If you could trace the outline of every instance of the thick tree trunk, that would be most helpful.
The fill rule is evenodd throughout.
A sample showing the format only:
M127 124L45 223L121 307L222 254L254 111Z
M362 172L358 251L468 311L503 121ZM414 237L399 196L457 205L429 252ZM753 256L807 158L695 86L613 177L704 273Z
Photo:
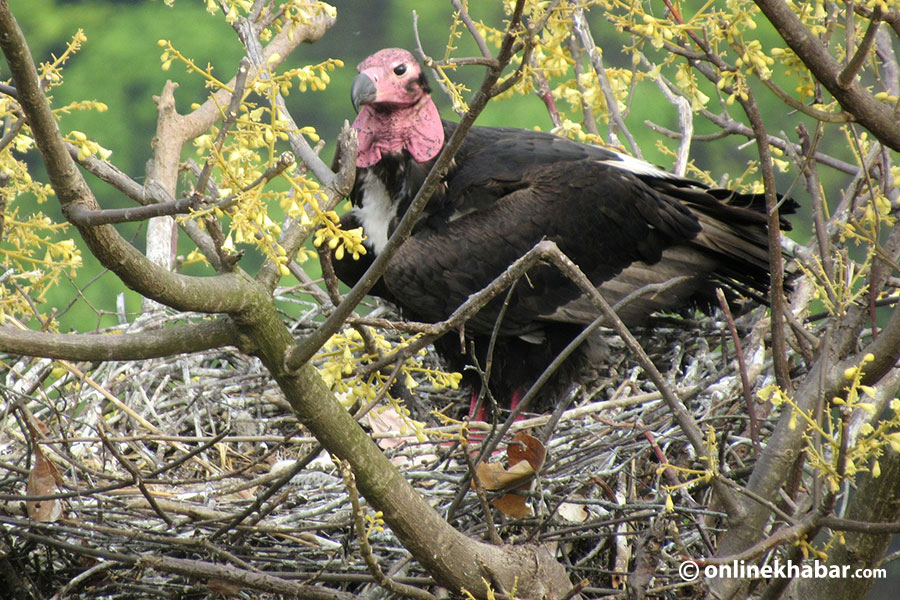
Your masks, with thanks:
M382 512L384 520L405 547L441 584L457 594L465 590L477 597L487 597L487 582L495 592L515 592L517 598L563 598L572 587L565 569L546 548L535 545L497 547L469 538L450 526L405 479L328 389L314 367L308 363L293 373L284 367L285 352L295 343L270 302L263 302L264 294L261 289L259 308L246 314L252 315L252 322L240 324L258 348L257 352L276 380L300 420L328 451L350 464L355 476L358 489L374 509Z

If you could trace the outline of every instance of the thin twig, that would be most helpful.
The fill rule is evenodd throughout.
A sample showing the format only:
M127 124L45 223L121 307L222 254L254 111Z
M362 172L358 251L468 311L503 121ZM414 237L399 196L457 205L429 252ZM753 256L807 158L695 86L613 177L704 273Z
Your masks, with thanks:
M737 331L731 311L722 289L717 287L716 292L717 298L725 316L727 325L732 338L738 363L742 390L749 419L750 429L750 436L756 451L760 452L759 425L756 410L751 391L752 390L748 375L746 362L740 338Z
M554 99L553 94L543 70L538 67L532 54L530 58L530 64L532 71L532 76L536 84L534 92L542 101L545 105L554 127L559 127L561 123L559 110Z
M573 34L568 36L567 41L568 47L573 59L573 67L576 85L580 93L583 117L583 124L588 133L598 136L600 135L593 108L590 103L586 100L585 90L582 84L582 77L584 73L584 66L582 60L583 50L576 35Z
M632 153L639 158L643 158L640 149L620 115L618 107L618 100L613 91L604 67L600 53L597 48L582 9L579 8L573 11L573 23L583 48L587 51L590 61L594 69L606 100L610 123L609 132L609 142L614 145L619 145L617 133L621 133L625 138Z
M172 216L180 214L187 214L200 206L200 196L191 196L166 203L162 203L118 209L91 210L83 206L76 206L70 209L68 216L73 223L82 226L97 226L107 224L113 224L142 221L161 216Z
M693 112L690 101L681 93L665 78L660 76L656 78L657 85L667 100L677 108L680 128L679 145L676 155L676 161L672 170L675 174L684 177L689 160L691 145L694 138ZM642 61L651 71L655 69L655 65L652 65L646 57L642 55Z
M513 55L514 32L519 28L523 0L518 0L517 8L509 22L508 29L497 57L498 67L489 69L467 112L445 145L415 197L385 247L335 310L319 328L291 350L285 358L285 367L290 370L298 369L307 362L342 325L350 314L381 276L392 257L409 235L428 201L440 183L469 130L491 97L491 93L504 67L508 65Z
M503 544L503 540L499 535L493 521L493 514L485 492L484 487L477 473L477 469L476 464L469 451L469 447L467 443L463 443L462 447L462 451L469 473L469 478L475 491L484 516L484 521L487 531L487 538L490 543L499 546Z
M265 172L260 175L252 182L243 187L239 193L231 193L216 204L217 209L225 210L235 205L241 193L245 193L261 185L264 185L280 175L288 168L295 164L295 156L290 152L283 152L274 164L268 167Z
M425 600L436 600L435 596L425 590L397 582L386 576L378 563L368 539L368 528L365 522L364 513L355 484L355 478L348 464L339 460L340 471L348 493L352 508L355 527L360 548L360 553L370 573L375 579L376 583L390 593Z
M853 56L850 60L837 76L837 85L845 89L849 87L850 83L856 78L859 71L867 59L875 39L877 31L881 23L883 11L881 5L875 4L868 27L860 44L857 48Z
M771 313L772 354L775 367L776 380L783 391L792 389L787 353L787 347L784 315L787 310L784 288L784 261L781 248L781 230L773 162L770 148L765 141L768 137L764 121L751 91L748 89L745 96L738 96L738 100L748 118L755 133L763 180L768 221L767 225L770 280L769 285L769 298Z
M18 135L25 123L24 117L20 114L18 114L15 121L7 130L0 140L0 151L4 150Z
M139 471L124 457L118 451L115 446L106 439L104 428L101 424L97 429L98 435L106 448L116 459L122 467L131 474L133 482L138 488L154 512L170 527L174 524L170 517L160 508L152 494L147 488Z
M319 586L301 583L255 571L248 571L229 565L224 565L189 559L142 555L135 557L136 564L142 568L163 572L169 572L203 580L230 582L253 589L273 592L283 597L295 597L310 600L355 600L358 596L334 589L325 589Z
M483 57L487 59L494 59L487 44L468 12L464 3L460 0L451 0L451 4L461 20L465 25L480 51Z
M834 280L834 274L831 239L828 235L826 223L826 205L817 168L815 162L807 159L804 164L803 173L806 179L806 186L812 200L813 223L817 242L819 257L824 271L828 280ZM821 124L817 124L815 140L813 140L805 126L801 123L797 129L803 155L808 158L812 156L824 129Z
M223 114L223 120L211 150L208 155L203 168L198 178L195 193L201 195L205 193L206 187L215 164L215 158L220 155L228 132L236 122L243 99L245 86L250 69L250 60L245 56L241 61L236 73L229 103Z

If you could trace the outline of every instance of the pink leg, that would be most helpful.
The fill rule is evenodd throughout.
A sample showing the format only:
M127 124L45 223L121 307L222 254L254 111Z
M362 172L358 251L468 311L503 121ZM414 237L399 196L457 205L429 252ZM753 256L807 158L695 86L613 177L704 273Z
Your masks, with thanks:
M470 405L468 415L470 421L478 421L487 422L487 412L484 405L480 406L477 411L475 410L478 403L478 394L473 392L470 398ZM510 410L513 411L521 402L524 397L524 389L518 388L511 393L510 402ZM525 418L520 415L516 420L522 420Z
M480 421L485 422L487 417L484 402L479 408L478 406L477 414L475 410L478 403L479 394L477 392L473 392L470 397L470 407L468 413L469 421Z
M524 392L522 388L517 388L512 394L510 400L510 410L514 411L520 403L524 397ZM525 417L520 416L516 420L521 420Z

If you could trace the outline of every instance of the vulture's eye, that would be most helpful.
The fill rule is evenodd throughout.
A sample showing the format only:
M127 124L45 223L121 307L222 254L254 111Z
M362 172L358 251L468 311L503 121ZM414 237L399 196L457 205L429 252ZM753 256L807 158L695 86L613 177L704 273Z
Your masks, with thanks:
M401 76L406 72L407 68L408 67L404 64L398 64L393 70L393 71L397 76Z

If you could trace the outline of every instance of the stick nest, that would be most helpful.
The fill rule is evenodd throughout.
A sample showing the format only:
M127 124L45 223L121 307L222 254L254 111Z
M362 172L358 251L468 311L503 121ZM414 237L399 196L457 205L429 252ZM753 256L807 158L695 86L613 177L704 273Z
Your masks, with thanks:
M275 384L255 358L225 349L206 353L134 362L74 364L0 355L4 369L0 401L0 598L241 598L386 596L360 557L358 532L341 472L296 419ZM505 543L550 543L574 583L586 579L585 597L624 593L624 576L647 571L647 591L689 597L691 589L678 577L677 566L687 557L709 557L724 516L710 509L710 491L703 477L686 470L704 471L661 399L613 333L600 333L609 353L565 392L572 400L566 412L531 416L510 431L525 429L546 443L547 457L539 476L524 486L532 516L514 519L493 508L490 516ZM669 319L637 333L642 344L714 444L720 469L739 482L748 475L755 453L733 347L723 322L705 317L698 322ZM412 392L413 413L426 425L424 441L397 429L376 436L412 484L446 517L457 495L463 498L452 508L451 524L473 537L486 536L485 513L469 483L457 426L438 419L429 409L464 415L469 396L461 390L430 391L421 386ZM387 529L371 528L369 540L381 570L396 581L436 592L433 582ZM762 364L761 310L738 320L752 383L765 384L770 366ZM764 437L772 420L764 405L757 405ZM297 333L312 325L312 310L297 321ZM39 501L28 510L24 496L64 495ZM490 461L506 461L503 444ZM489 501L505 494L487 491ZM423 360L437 362L431 351Z

